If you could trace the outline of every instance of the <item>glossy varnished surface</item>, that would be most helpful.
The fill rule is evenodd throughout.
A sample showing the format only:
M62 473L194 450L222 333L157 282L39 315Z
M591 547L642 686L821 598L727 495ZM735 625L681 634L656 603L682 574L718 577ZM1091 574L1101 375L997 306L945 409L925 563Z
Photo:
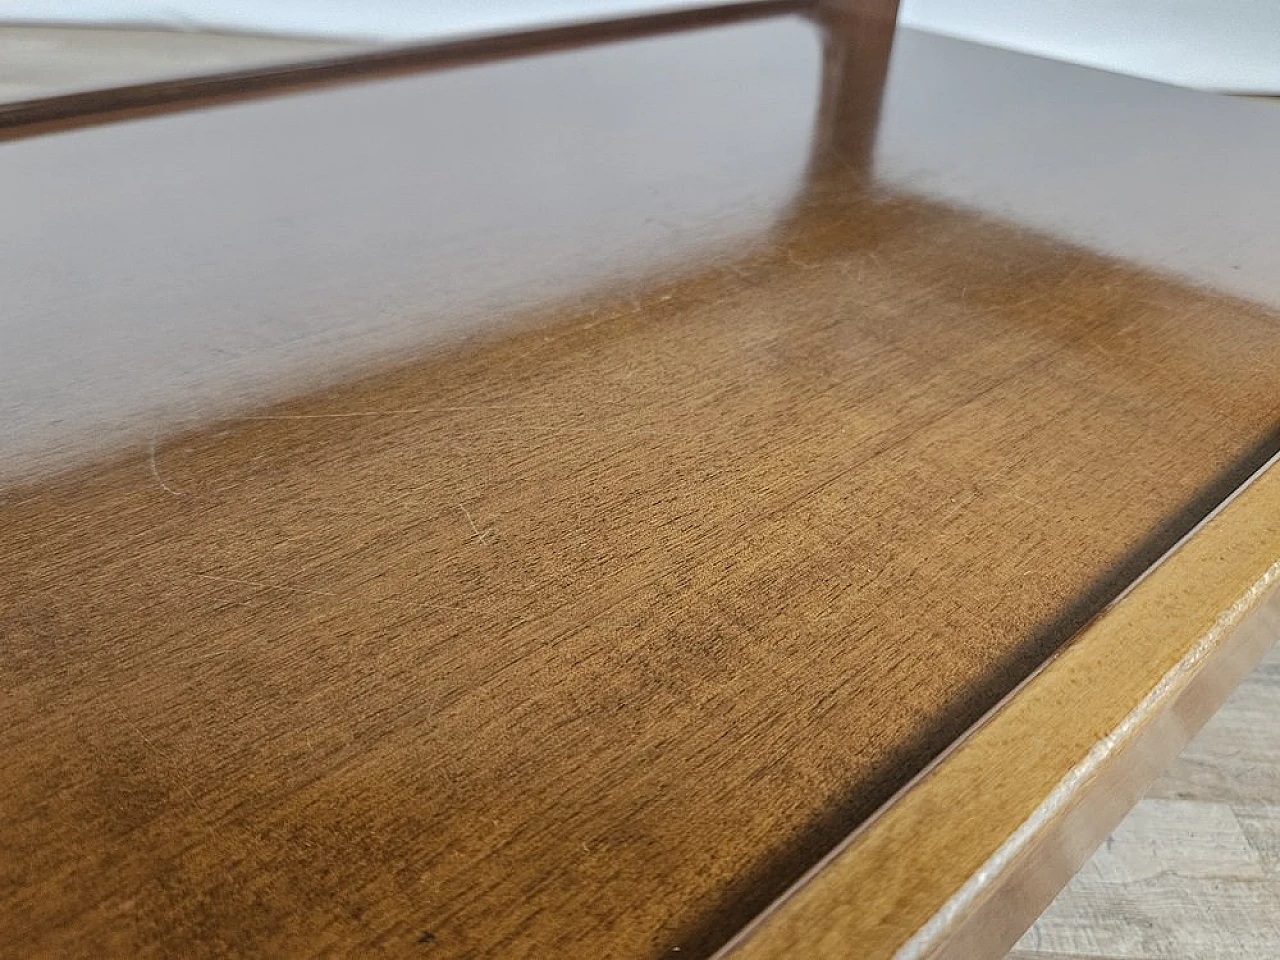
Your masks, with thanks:
M728 955L736 960L846 957L853 942L859 956L953 960L1003 956L1187 741L1280 636L1280 472L1275 458L1246 484L917 779L839 846L817 869L738 938Z
M193 55L183 65L180 43L173 44L173 61L154 78L146 78L147 70L137 68L125 77L136 82L90 82L89 70L73 90L40 92L28 98L8 97L9 102L0 102L0 140L33 132L75 128L217 103L226 103L378 77L493 60L506 56L548 51L590 43L754 19L809 8L804 0L708 0L688 8L626 13L491 32L450 37L405 44L367 45L363 52L338 49L296 48L291 54L282 43L277 53L253 64L253 56L227 70L216 71Z
M4 248L3 672L0 920L24 955L649 956L705 954L723 942L1034 668L1276 448L1280 329L1258 271L1226 288L1215 249L1198 246L1200 219L1165 210L1145 264L1124 259L1113 204L1015 203L983 186L965 131L918 121L932 109L903 93L950 54L949 95L1033 86L1066 102L1096 75L909 34L900 38L874 154L862 129L832 121L815 27L784 19L11 142L0 148L7 218ZM1109 99L1148 119L1182 94L1116 78ZM1267 180L1199 185L1199 190L1260 196L1236 227L1262 239ZM992 141L990 164L1045 163L1027 126L1018 151ZM1177 125L1224 124L1213 100L1185 94ZM1150 126L1097 142L1112 157L1142 154ZM1239 113L1253 143L1280 142L1280 122ZM1181 228L1180 262L1161 258L1159 243ZM1140 187L1171 205L1182 184Z
M516 312L571 302L611 287L625 298L673 267L740 255L785 215L805 176L822 66L817 32L798 19L616 44L209 110L14 141L0 152L0 205L5 211L0 281L7 294L0 394L0 477L28 475L212 416L225 415L469 335L502 329ZM711 37L717 59L699 56Z

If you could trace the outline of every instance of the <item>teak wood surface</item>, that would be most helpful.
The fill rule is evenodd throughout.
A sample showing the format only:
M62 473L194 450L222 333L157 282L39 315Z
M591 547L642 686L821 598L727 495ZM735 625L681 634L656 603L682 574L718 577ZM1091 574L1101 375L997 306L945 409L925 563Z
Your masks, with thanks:
M1280 117L1263 104L1235 103L900 30L886 81L860 30L784 16L13 139L0 146L0 704L0 954L16 956L706 956L730 942L747 957L998 948L1011 934L975 935L991 869L1027 887L1026 859L1062 825L1041 811L1079 771L1114 787L1161 723L1262 649L1255 621L1280 559L1275 470L1265 472L1133 590L1114 600L1274 455L1280 438L1280 294L1272 187ZM825 856L824 867L741 932Z

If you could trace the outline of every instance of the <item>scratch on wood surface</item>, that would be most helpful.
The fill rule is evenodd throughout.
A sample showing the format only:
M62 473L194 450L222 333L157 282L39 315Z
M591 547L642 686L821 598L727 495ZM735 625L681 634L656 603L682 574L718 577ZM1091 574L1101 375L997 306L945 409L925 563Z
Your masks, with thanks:
M156 440L153 435L149 445L149 466L151 474L161 488L174 497L179 497L184 496L184 493L172 487L163 479L158 468L157 459Z
M1033 500L1026 497L1015 491L1011 491L1011 496L1015 499L1029 506L1030 506L1038 512L1043 512L1044 510L1043 505Z
M484 545L488 545L487 538L491 535L493 531L492 527L486 528L483 532L479 529L469 511L459 504L459 508L465 517L470 527L476 538L477 543Z
M117 711L118 718L126 726L132 730L152 754L162 763L168 759L166 753L159 748L155 744L142 730L140 726L121 711ZM186 777L177 775L175 770L175 780L178 786L187 794L188 798L195 800L195 795Z

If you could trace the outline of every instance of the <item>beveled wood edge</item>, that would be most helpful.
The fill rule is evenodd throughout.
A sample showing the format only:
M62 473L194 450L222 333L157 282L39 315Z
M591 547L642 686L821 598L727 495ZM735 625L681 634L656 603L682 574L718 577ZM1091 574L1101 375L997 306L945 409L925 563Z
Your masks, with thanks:
M351 54L104 88L0 104L0 141L104 123L327 86L562 49L815 10L814 0L706 0L697 7L433 41L380 47Z
M1202 666L1188 665L1193 673L1163 711L1138 721L1139 727L1127 743L1119 743L1113 756L1098 766L1094 780L1074 792L1055 821L1047 819L1009 863L1004 877L989 885L951 927L939 935L929 951L915 954L941 960L1004 956L1101 843L1115 829L1160 774L1269 650L1280 634L1280 591L1273 585L1269 593L1218 647L1210 651ZM934 931L922 931L924 941Z
M1280 460L1278 454L1038 670L717 954L718 960L794 957L885 957L960 960L1003 956L1167 765L1280 636ZM1025 759L1019 770L1009 768L1012 756Z

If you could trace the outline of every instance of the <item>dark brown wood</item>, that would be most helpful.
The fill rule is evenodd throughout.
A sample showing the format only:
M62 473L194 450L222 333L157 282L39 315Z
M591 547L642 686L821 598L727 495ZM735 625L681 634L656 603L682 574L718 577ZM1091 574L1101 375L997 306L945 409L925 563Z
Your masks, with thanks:
M817 131L814 147L813 179L822 179L824 165L835 167L834 176L846 175L850 166L866 168L871 162L879 121L880 107L895 34L898 0L840 0L817 4L813 12L824 28L824 73Z
M899 92L948 54L978 66L950 73L951 91L1034 88L1046 109L1070 104L1083 71L910 34L899 37L874 148L818 130L823 38L812 21L790 17L9 142L0 151L9 232L0 250L5 315L0 508L0 849L0 926L19 955L43 956L699 956L718 948L1067 640L1278 448L1280 329L1273 307L1205 286L1235 255L1198 247L1202 223L1183 223L1181 279L1107 250L1114 206L1009 207L995 192L959 204L918 170L962 171L966 129L910 126L922 105ZM1280 141L1280 116L1222 113L1212 100L1117 78L1103 84L1134 125L1096 131L1085 111L1055 113L1100 155L1164 143L1200 123L1262 155ZM1200 183L1224 201L1255 193L1234 226L1261 239L1270 180ZM1018 149L992 141L990 157L1049 183L1028 124ZM817 150L856 144L846 163L812 162ZM1090 171L1123 183L1120 162Z

